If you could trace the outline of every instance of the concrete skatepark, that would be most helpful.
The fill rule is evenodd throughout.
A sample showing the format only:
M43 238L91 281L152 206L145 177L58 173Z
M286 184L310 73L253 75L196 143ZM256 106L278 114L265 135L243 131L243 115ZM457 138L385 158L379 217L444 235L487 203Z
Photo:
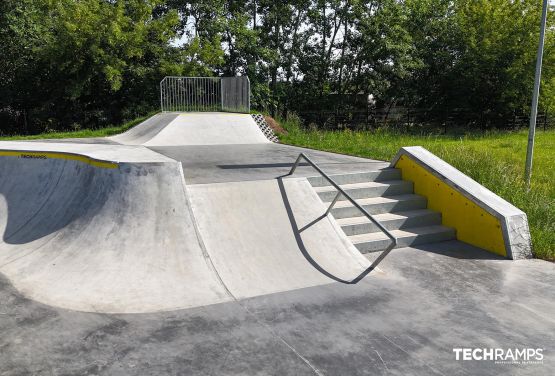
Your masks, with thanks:
M360 375L369 374L553 374L555 366L550 355L555 343L554 264L534 259L511 260L496 254L457 239L465 232L445 225L450 215L433 210L434 201L418 194L419 184L406 181L391 163L304 149L270 142L250 115L219 113L160 113L123 134L103 139L48 140L0 143L0 200L3 237L0 246L0 328L0 374L275 374ZM335 193L310 166L303 163L292 176L288 173L300 152L307 155L396 235L399 244L376 269L356 283L349 283L366 271L388 240L342 199L328 216L322 217ZM453 347L543 348L545 356L542 364L516 365L454 360ZM488 199L488 193L466 181L478 198ZM498 201L495 213L513 209ZM505 244L511 247L519 241L507 235ZM506 233L511 235L514 222L508 222ZM413 157L421 151L407 148Z

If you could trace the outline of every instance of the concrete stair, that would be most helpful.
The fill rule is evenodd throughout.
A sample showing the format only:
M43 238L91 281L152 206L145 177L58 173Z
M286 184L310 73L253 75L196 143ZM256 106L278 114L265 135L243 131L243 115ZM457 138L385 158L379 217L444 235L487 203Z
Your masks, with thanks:
M412 182L402 180L400 171L392 168L356 173L332 175L332 179L340 185L345 191L371 214L397 238L397 247L403 247L451 240L456 238L455 229L441 225L441 213L427 209L427 201L425 197L414 194ZM390 243L389 239L384 233L345 198L341 195L331 213L350 240L363 253L383 251ZM331 203L338 192L322 176L307 178L324 203Z

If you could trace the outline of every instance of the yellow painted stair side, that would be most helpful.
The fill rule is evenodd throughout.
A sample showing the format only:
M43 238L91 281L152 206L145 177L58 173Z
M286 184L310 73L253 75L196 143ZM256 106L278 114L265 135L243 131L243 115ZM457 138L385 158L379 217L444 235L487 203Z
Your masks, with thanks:
M502 256L507 256L500 220L470 200L457 190L430 172L416 161L406 155L402 155L394 166L402 171L402 179L414 182L414 193L427 197L429 209L441 212L443 225L455 228L458 240L468 243Z

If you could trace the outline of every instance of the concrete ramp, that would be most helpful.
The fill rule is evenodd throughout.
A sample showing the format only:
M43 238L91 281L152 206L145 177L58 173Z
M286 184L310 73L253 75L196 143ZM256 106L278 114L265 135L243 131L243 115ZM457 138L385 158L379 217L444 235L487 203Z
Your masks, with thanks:
M269 143L269 141L249 114L221 113L199 113L169 114L159 114L125 133L110 138L114 141L129 145L160 146L220 145L229 144L254 144Z
M339 281L347 282L353 280L369 266L369 261L358 252L328 217L322 218L325 208L306 179L287 179L194 185L189 187L192 207L208 252L223 281L235 297L242 298L297 289Z
M132 313L179 309L222 302L230 299L205 256L195 229L186 197L180 164L175 162L155 163L121 163L115 168L96 167L80 161L51 158L25 158L6 156L0 158L0 228L2 235L0 246L0 271L27 297L49 305L84 311Z
M163 129L180 115L177 113L160 113L149 118L125 132L121 134L109 137L107 138L122 144L131 145L140 145L150 140L163 130Z

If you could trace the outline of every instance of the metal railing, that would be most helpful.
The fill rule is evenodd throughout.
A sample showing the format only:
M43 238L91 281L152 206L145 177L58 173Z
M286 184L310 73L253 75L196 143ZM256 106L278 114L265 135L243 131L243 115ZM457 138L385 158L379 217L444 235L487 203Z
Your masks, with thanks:
M250 113L250 82L248 77L190 77L166 76L160 83L160 103L162 112L185 112L192 111L196 112L217 111L239 112Z
M327 216L331 211L341 196L342 195L356 208L385 234L391 241L390 245L384 249L378 258L371 264L369 268L355 280L358 280L375 268L391 251L397 244L397 239L392 235L390 231L386 228L378 221L363 207L359 204L349 195L328 175L322 170L311 160L304 153L300 153L292 167L288 175L292 175L294 173L302 158L303 159L326 179L337 191L337 193L326 211L322 217Z

